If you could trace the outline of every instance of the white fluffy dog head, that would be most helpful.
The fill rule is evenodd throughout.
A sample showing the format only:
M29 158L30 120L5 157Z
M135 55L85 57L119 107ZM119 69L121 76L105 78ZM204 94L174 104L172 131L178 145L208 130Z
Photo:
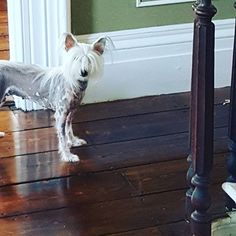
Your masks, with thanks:
M91 44L79 43L73 35L69 33L65 33L62 37L61 44L63 51L63 72L65 77L71 81L75 85L79 79L79 81L87 81L92 78L98 78L103 70L103 59L102 55L105 49L107 38L105 37L100 38Z

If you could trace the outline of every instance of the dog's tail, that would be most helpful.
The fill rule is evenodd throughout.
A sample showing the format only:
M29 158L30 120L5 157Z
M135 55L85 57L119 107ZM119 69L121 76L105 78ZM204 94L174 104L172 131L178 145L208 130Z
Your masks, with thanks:
M4 132L0 132L0 138L5 136L5 133Z

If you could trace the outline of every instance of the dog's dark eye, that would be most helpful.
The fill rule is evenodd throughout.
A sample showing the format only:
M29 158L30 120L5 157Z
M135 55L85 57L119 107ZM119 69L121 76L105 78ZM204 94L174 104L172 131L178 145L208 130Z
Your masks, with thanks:
M81 73L82 78L83 77L87 77L88 76L88 72L86 70L82 70Z

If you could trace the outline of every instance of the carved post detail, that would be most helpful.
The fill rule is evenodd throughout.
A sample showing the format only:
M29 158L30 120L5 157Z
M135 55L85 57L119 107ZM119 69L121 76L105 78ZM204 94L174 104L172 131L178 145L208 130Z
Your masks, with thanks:
M191 199L193 212L191 215L191 226L192 234L196 236L211 236L211 217L208 213L208 208L210 207L211 201L210 195L208 190L210 181L210 174L213 163L213 136L214 122L213 118L214 114L214 48L215 28L212 19L216 12L216 8L212 5L211 0L200 0L194 9L196 14L194 34L193 57L193 61L191 109L191 150L193 174L192 183L194 187Z
M230 154L229 155L227 161L227 166L229 175L227 179L228 182L232 182L236 183L236 25L235 25L234 45L233 54L232 73L231 84L230 99L230 103L229 124L229 143L228 145ZM236 206L234 202L230 197L226 196L226 207L231 211L232 209L236 209ZM234 8L236 9L236 1L234 4Z
M191 215L193 211L191 200L194 189L194 187L191 181L192 181L193 175L194 177L194 172L192 162L192 156L190 153L187 159L188 164L189 162L189 168L187 172L186 178L188 189L186 192L185 210L185 217L187 222L189 222L191 217Z

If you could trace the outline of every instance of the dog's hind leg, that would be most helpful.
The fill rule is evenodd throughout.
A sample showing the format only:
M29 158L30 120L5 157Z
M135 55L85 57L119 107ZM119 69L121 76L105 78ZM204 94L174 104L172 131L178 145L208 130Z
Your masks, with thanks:
M81 146L87 144L87 143L84 139L80 139L79 137L74 136L72 125L72 122L73 116L75 112L75 110L73 111L71 111L68 115L66 119L66 133L68 145L71 147L76 147Z
M62 113L56 112L55 115L56 123L56 127L58 138L58 144L59 152L61 156L61 160L68 162L75 162L79 161L79 157L76 155L71 153L70 151L70 147L68 146L66 134L66 119L68 114L66 113Z

